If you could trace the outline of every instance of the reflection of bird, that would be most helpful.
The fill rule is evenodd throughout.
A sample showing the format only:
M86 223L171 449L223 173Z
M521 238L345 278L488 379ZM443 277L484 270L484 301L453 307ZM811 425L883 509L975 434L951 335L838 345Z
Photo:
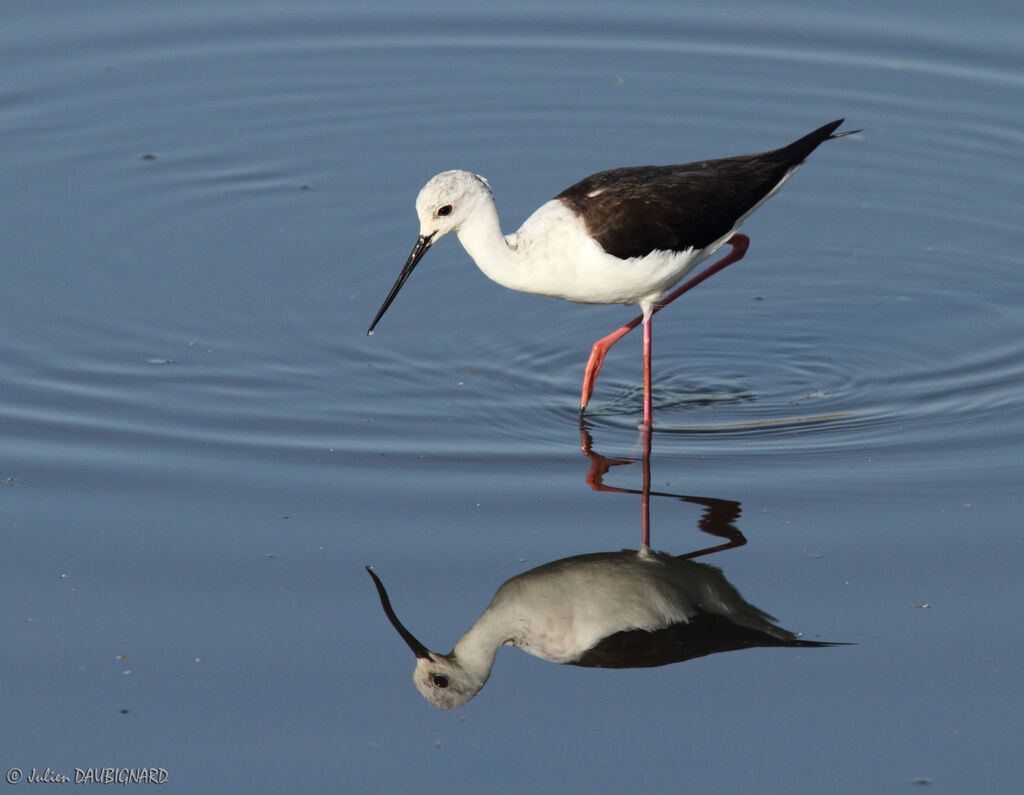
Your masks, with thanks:
M442 236L454 230L468 253L487 276L508 288L585 303L618 303L641 306L643 315L594 345L584 380L580 411L586 406L606 351L628 330L644 322L645 425L650 425L650 315L714 271L742 258L749 240L736 233L745 218L778 190L820 143L849 133L834 134L842 119L825 125L783 148L763 153L679 165L620 168L591 175L538 208L513 235L503 236L490 186L484 178L466 171L446 171L432 178L420 192L415 203L420 225L419 239L368 330L370 334L424 254ZM734 251L700 276L663 298L664 293L727 242Z
M383 584L368 566L387 616L417 657L413 681L425 699L438 708L452 709L469 701L486 683L500 645L513 645L552 662L582 666L622 668L659 666L719 652L759 646L824 646L832 644L798 640L794 634L774 624L772 617L745 601L718 568L655 551L626 551L580 555L548 563L511 578L502 585L483 614L446 655L430 651L398 621Z

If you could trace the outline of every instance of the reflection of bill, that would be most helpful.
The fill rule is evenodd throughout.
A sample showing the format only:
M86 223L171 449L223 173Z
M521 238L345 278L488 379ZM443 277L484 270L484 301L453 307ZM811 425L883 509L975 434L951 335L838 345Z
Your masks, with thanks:
M513 645L551 662L592 667L620 668L660 666L720 652L765 646L816 647L836 644L799 640L793 633L776 625L771 616L745 601L717 567L646 549L587 554L551 562L511 578L499 588L489 606L448 655L430 651L398 621L382 582L368 566L388 618L418 658L412 680L428 702L441 709L452 709L466 703L478 693L489 677L499 646Z

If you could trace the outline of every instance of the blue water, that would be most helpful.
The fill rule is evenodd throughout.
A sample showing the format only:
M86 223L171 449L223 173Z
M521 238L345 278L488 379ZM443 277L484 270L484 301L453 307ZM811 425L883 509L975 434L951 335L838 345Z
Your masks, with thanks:
M119 2L56 4L11 0L0 14L0 319L0 596L1 768L75 775L75 768L165 768L173 792L446 791L903 792L920 780L946 792L1017 792L1024 770L1019 748L1022 572L1024 317L1021 312L1020 196L1024 196L1024 9L1015 3L615 3ZM588 173L613 166L686 161L774 148L838 116L865 132L821 146L790 184L746 222L749 254L656 318L653 491L739 503L744 545L705 557L751 602L810 639L856 643L828 649L751 649L643 671L563 667L505 648L484 691L453 714L432 710L410 684L413 656L388 624L363 565L375 566L405 624L431 648L447 652L509 576L561 557L639 545L640 497L592 490L576 414L589 345L634 316L630 308L581 306L507 291L486 280L453 239L438 243L370 338L364 332L416 239L415 194L432 174L453 167L488 176L507 232L545 200ZM603 478L608 487L640 489L640 340L630 335L608 354L587 419L593 453L620 461ZM653 545L677 555L721 542L698 529L702 505L655 495L651 507Z

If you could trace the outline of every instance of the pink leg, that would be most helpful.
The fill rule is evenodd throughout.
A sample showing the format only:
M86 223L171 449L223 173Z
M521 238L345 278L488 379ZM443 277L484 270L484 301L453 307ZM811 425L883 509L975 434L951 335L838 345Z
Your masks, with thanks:
M580 408L581 416L592 394L595 382L607 352L613 344L644 320L642 315L635 318L618 330L594 343L585 371ZM741 259L745 254L749 245L749 238L745 235L737 233L726 242L734 249L720 260L687 281L655 305L652 311L652 315L684 293L688 291L727 266ZM650 418L645 416L645 422L649 424ZM645 358L645 367L649 364Z
M652 426L652 403L651 380L651 361L652 323L650 317L643 324L644 333L643 340L644 372L644 423L642 427L649 433Z
M594 343L585 371L582 392L580 410L581 416L592 394L597 376L603 363L604 357L611 346L627 333L643 321L642 315L635 318L624 326L611 334Z

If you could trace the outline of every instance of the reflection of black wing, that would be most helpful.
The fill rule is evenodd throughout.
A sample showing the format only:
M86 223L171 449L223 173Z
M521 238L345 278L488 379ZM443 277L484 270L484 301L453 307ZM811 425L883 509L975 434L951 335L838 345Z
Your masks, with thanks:
M842 644L800 640L779 629L780 637L733 624L726 618L711 614L699 614L689 623L677 624L657 631L629 630L616 633L602 640L571 664L584 667L617 668L631 668L654 667L680 662L716 653L758 647L822 647Z

